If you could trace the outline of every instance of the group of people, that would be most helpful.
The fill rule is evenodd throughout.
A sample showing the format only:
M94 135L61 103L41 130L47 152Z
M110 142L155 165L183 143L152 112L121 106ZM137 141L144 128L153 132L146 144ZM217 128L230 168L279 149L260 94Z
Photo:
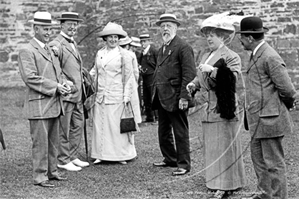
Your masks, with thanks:
M258 16L245 16L240 23L240 30L236 31L235 26L223 17L205 19L201 26L201 31L208 42L209 52L203 55L200 65L196 67L192 47L177 35L177 30L181 23L174 14L162 14L156 24L160 28L163 44L157 51L151 44L149 34L140 34L143 51L138 55L129 50L132 40L119 24L109 22L99 34L106 45L96 53L94 65L89 73L94 80L95 94L87 98L82 75L82 61L73 38L80 20L77 13L71 12L62 13L61 19L61 32L53 41L49 42L50 31L53 24L50 12L36 12L32 21L35 35L26 48L19 51L19 63L21 75L28 89L26 104L32 140L34 184L46 187L54 187L48 180L66 180L57 172L57 168L73 171L78 171L90 164L77 158L77 152L82 136L84 119L83 108L85 100L89 101L89 114L93 122L91 154L95 165L107 160L126 164L137 157L134 141L134 132L120 133L120 122L124 115L132 114L136 123L142 122L138 89L140 75L143 80L143 95L147 122L158 120L158 140L163 159L152 164L156 167L175 167L172 176L184 175L191 171L188 114L189 108L195 105L194 93L199 92L200 114L201 125L199 130L203 136L206 187L214 192L214 198L222 198L228 193L244 186L246 181L241 143L241 126L249 127L251 137L251 156L258 181L258 190L251 198L287 198L286 172L282 142L284 134L292 130L288 110L293 107L298 95L289 76L284 62L277 52L264 41L264 34L267 30ZM242 62L238 54L227 47L236 34L245 50L251 51L250 61L246 69L246 82L241 72ZM246 98L240 99L246 90Z

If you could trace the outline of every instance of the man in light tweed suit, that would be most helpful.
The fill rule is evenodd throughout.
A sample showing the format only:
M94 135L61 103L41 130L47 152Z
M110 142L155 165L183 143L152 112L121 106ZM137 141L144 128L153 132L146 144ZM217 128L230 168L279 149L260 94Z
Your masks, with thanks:
M51 14L47 12L36 12L34 15L34 19L28 22L32 22L35 35L33 39L29 42L25 48L20 50L18 59L21 76L27 87L27 93L25 102L26 114L30 124L30 132L33 144L32 146L33 166L33 174L34 184L44 187L55 187L47 180L67 180L58 174L57 166L59 122L59 118L63 113L63 109L61 95L67 95L70 91L70 86L64 84L58 59L54 55L49 49L47 44L49 40L52 31L51 28L54 23L51 19Z
M257 17L246 17L241 22L241 30L236 33L241 33L240 40L245 50L251 51L251 55L249 64L246 69L246 97L247 115L251 136L251 156L256 174L258 179L258 189L256 194L250 197L256 199L287 199L286 166L284 160L284 155L282 141L285 134L291 133L292 129L292 123L288 109L292 108L296 98L297 94L295 89L288 74L286 66L279 54L268 44L264 40L264 34L268 28L264 28L261 19Z

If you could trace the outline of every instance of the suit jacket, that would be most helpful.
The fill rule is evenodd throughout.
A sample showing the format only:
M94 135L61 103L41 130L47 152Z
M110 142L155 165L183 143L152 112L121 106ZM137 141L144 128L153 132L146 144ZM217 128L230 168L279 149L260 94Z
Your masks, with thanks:
M82 60L80 55L78 51L78 49L76 53L68 41L60 34L53 40L49 44L50 47L56 46L59 49L58 54L62 70L64 74L69 81L72 81L75 86L75 92L64 97L63 100L71 102L76 103L82 100L82 94L83 90L82 67Z
M226 119L221 118L219 113L216 111L217 105L217 97L215 92L214 85L212 85L214 81L211 82L211 80L215 80L218 70L213 70L215 71L209 73L207 72L202 72L199 70L197 70L197 77L192 81L196 86L197 89L200 90L200 96L201 104L207 103L208 105L203 115L202 121L211 122L215 122L226 121ZM241 85L240 92L236 93L235 96L236 105L238 107L239 95L244 91L243 87L241 71L241 60L238 54L231 50L225 46L220 47L214 55L207 63L212 66L221 58L223 58L228 67L236 76L236 86L238 89L238 85ZM205 53L202 58L200 64L204 64L209 57L210 53ZM233 119L238 121L238 115L239 109L237 107L235 113L236 117Z
M153 47L155 46L150 45L150 47L146 55L143 55L141 52L140 63L142 70L142 75L150 75L154 73L156 67L157 61L158 51Z
M276 51L265 42L258 50L248 64L246 76L246 100L250 130L251 134L256 138L266 138L282 136L286 133L292 132L292 122L287 109L280 98L280 96L284 97L293 103L296 92L287 71L285 63ZM259 117L260 121L257 122Z
M59 116L63 110L62 105L61 97L57 94L57 88L58 82L62 83L62 72L59 64L59 60L52 53L49 55L46 50L42 48L33 38L28 45L24 49L20 49L18 58L19 66L20 73L23 80L28 88L27 91L25 103L24 102L25 113L28 119L39 119L54 118Z
M163 48L161 47L158 52L157 64L155 72L153 77L152 96L152 105L155 110L158 106L158 102L154 101L156 94L158 98L162 107L166 110L171 112L179 110L179 101L181 97L190 101L192 100L188 93L186 89L186 85L193 80L196 75L196 70L195 66L193 48L177 36L175 36L169 45L168 45L163 54Z

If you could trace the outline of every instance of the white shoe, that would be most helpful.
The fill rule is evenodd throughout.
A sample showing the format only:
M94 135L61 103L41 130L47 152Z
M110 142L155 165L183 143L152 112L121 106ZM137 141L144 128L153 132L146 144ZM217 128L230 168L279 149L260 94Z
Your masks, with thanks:
M96 159L93 163L96 164L98 164L102 161L100 159Z
M59 165L58 163L57 167L63 169L70 171L80 171L81 169L81 167L76 166L71 162L67 163L69 164L63 165Z
M85 167L89 166L89 163L87 162L82 161L77 158L78 159L74 159L72 162L73 164L79 167Z
M125 165L128 163L125 161L119 161L120 164Z

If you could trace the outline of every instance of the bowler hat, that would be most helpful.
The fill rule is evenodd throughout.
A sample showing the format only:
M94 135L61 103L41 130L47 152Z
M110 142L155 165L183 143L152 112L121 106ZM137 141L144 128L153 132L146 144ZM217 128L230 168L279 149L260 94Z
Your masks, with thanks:
M119 41L119 45L122 46L129 44L132 42L132 39L127 36L125 38L121 38Z
M268 31L268 28L264 27L263 28L263 23L261 19L258 17L254 16L250 16L243 19L242 20L240 24L240 30L235 32L238 33L244 34L247 33L264 33Z
M162 14L159 19L160 20L156 22L156 25L160 26L161 23L166 22L171 22L175 23L179 26L180 26L180 22L179 22L174 14Z
M58 24L56 23L58 22L52 21L51 14L49 12L43 11L38 11L34 13L34 18L28 21L30 23L38 25L46 25L50 26Z
M117 35L121 38L125 38L127 35L127 33L123 30L122 26L112 22L109 22L103 29L99 34L100 37L104 37L110 35Z
M60 15L62 16L56 20L65 21L63 20L78 21L78 22L81 21L79 22L83 21L83 19L79 19L79 14L74 12L64 12Z

